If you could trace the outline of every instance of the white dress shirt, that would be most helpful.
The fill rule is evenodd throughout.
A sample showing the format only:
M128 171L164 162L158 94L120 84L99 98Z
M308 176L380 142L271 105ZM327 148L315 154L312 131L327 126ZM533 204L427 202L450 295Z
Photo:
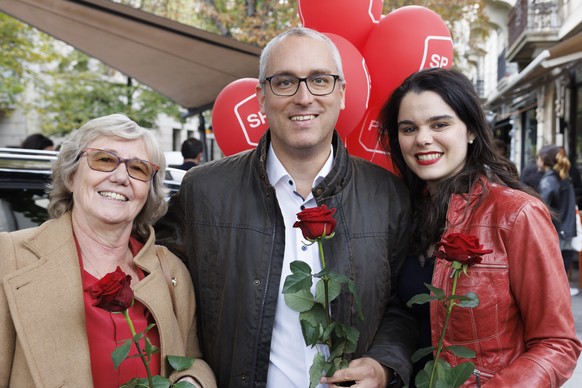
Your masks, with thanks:
M290 263L296 260L301 260L309 264L312 269L312 273L318 273L322 270L317 244L307 245L300 229L292 227L297 219L297 213L307 208L317 207L317 204L311 192L305 199L297 192L295 183L275 154L273 147L269 146L267 161L267 172L270 183L275 188L278 202L285 224L285 251L280 285L272 336L267 384L267 388L304 388L309 387L309 369L317 352L316 347L306 346L302 333L299 318L299 313L291 309L286 305L282 291L286 277L291 274ZM314 180L312 187L316 186L331 170L333 163L333 146L331 150L330 156ZM326 346L320 345L321 351L328 355L329 351ZM315 293L315 281L311 291ZM319 388L327 386L319 384Z

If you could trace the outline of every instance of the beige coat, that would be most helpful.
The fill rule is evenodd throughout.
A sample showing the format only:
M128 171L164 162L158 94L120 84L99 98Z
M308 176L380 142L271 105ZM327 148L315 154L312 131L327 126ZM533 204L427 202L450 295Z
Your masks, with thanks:
M72 387L76 388L93 386L84 310L82 283L77 253L73 235L70 213L57 219L48 221L38 227L11 233L0 233L0 388L11 387ZM168 284L161 269L154 247L155 236L152 228L148 241L133 261L149 275L134 287L135 298L144 304L153 315L160 335L162 361L169 355L187 355L197 358L190 370L171 375L172 380L184 375L193 376L206 387L216 387L215 379L208 365L202 360L196 335L195 298L189 274L183 263L174 255L166 251L171 274L177 278L175 289L177 314L174 314ZM168 365L162 362L162 374L167 375Z

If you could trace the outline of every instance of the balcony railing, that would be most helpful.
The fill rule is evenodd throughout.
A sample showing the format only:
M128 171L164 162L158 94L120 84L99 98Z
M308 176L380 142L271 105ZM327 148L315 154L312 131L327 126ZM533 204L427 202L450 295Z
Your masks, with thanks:
M474 83L475 90L477 94L480 98L484 98L486 97L484 91L484 80L478 79L479 80L475 80Z
M512 47L523 33L534 32L556 31L560 27L559 12L559 0L519 0L510 15L508 23L508 47Z

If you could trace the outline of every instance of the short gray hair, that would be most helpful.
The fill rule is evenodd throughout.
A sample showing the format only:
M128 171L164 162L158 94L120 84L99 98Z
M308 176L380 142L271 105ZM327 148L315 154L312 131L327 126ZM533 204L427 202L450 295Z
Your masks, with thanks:
M324 34L312 29L303 27L295 27L284 32L272 39L263 49L260 57L259 68L259 81L264 90L267 75L266 72L267 65L270 59L273 49L286 38L292 36L302 36L326 42L330 47L332 51L332 57L336 65L340 83L344 84L345 80L341 58L338 48L330 38Z
M123 114L118 113L93 119L86 123L77 130L73 131L61 145L57 159L52 166L52 179L49 189L50 200L48 211L50 217L56 218L71 210L74 206L73 195L69 188L71 180L79 165L83 150L91 143L101 138L115 138L125 140L142 139L144 143L151 162L159 165L160 169L151 182L147 200L143 208L134 221L133 226L133 232L147 239L149 232L149 225L153 224L167 212L166 191L164 181L166 164L164 154L161 150L155 137L151 130L142 127Z

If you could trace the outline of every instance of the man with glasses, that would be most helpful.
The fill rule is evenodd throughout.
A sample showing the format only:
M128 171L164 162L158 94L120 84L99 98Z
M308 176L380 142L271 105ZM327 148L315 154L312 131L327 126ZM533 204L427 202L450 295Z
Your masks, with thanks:
M332 271L353 278L362 302L364 320L360 321L350 296L342 294L331 306L332 319L358 328L360 335L354 358L347 369L337 371L326 383L354 381L360 386L381 387L390 383L407 382L411 371L410 356L414 348L414 323L399 309L395 283L407 250L409 223L408 195L399 180L387 171L363 160L350 157L334 129L345 100L346 86L339 51L324 34L305 28L294 28L273 39L261 53L257 98L270 126L255 149L203 165L187 173L178 194L171 200L169 212L156 226L159 239L188 264L197 292L198 332L204 357L214 370L220 387L309 387L309 368L316 350L305 346L297 313L286 305L282 292L283 282L290 271L289 264L295 260L305 260L316 273L321 269L317 245L306 245L300 230L293 227L298 211L324 204L336 210L336 234L324 247L326 260Z

